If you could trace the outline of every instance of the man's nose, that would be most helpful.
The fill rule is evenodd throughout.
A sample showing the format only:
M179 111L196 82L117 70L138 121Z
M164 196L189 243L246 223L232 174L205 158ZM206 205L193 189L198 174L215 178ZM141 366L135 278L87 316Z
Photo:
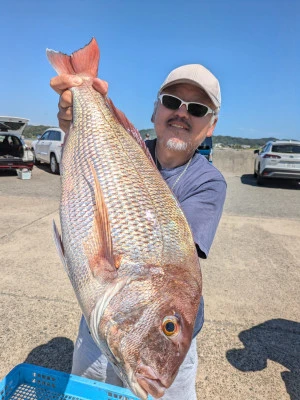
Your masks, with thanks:
M188 113L187 106L184 104L183 104L176 110L176 114L182 117L186 117L186 118L188 117Z

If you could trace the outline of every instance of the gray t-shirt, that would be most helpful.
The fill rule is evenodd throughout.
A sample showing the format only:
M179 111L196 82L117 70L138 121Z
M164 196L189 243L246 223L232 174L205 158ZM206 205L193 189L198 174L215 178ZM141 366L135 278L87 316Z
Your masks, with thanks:
M203 258L207 257L215 235L222 212L226 194L226 183L224 178L220 172L203 156L196 152L187 169L174 187L173 192L179 203L184 213L191 228L199 257ZM165 169L158 166L162 176L171 189L180 175L185 170L186 165L181 166L173 169ZM201 329L204 321L204 303L202 296L194 330L194 338ZM154 160L155 160L155 153L156 139L145 142Z

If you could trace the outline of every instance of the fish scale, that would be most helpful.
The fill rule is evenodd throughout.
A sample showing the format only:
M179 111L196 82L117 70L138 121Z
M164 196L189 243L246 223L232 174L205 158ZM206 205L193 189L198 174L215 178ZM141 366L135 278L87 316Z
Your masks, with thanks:
M105 132L101 135L97 134L92 139L91 134L81 137L78 145L84 149L84 138L95 147L98 157L95 161L94 166L97 172L108 208L111 225L120 232L122 227L123 232L122 236L113 236L113 240L114 246L117 252L119 247L122 249L125 242L127 243L126 248L134 253L137 258L146 250L142 246L143 240L136 249L137 237L140 242L139 227L142 227L145 237L145 242L147 249L149 240L154 240L161 247L161 238L164 234L162 231L160 237L153 238L153 225L145 223L145 210L157 215L157 208L161 207L161 203L157 206L157 202L154 196L158 197L158 190L156 189L154 194L149 197L149 186L155 186L155 182L149 182L148 188L139 181L139 174L134 173L137 168L131 165L127 166L126 174L121 168L124 164L124 157L120 147L128 148L136 155L136 149L132 150L132 144L136 145L131 138L126 132L113 130L106 124L99 124L98 122L99 127L94 128L94 132ZM86 120L85 115L90 113L95 112L94 107L88 111L86 106L84 110L78 109L82 103L76 96L86 96L82 88L74 90L74 112L75 116L80 114L82 122ZM149 167L150 163L143 155L137 159L138 169L142 169L148 174L155 175L156 171ZM110 200L113 197L119 199L122 206L122 218L120 218L120 207L109 207L115 202ZM80 127L80 132L87 132L89 128L89 124L86 126L82 123ZM178 219L178 211L176 202L168 195L173 204L176 209L176 215ZM80 154L85 162L85 151L81 149ZM170 216L163 213L164 220L170 220ZM123 141L123 146L116 145L116 135L118 142ZM125 229L121 219L127 220ZM172 234L176 241L181 239ZM86 177L91 174L84 171ZM157 246L156 254L160 252ZM72 146L76 154L76 147ZM67 152L67 143L64 151ZM99 115L98 121L102 121ZM169 221L166 226L170 227ZM105 161L111 159L110 163ZM110 171L109 175L106 170ZM142 165L146 163L146 167Z

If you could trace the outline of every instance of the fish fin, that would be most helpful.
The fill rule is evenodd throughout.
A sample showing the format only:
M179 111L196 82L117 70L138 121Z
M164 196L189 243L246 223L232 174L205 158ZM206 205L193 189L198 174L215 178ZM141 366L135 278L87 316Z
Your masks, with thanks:
M58 75L65 74L70 74L74 75L75 73L71 62L71 58L69 55L49 49L46 49L46 54L49 61L57 73Z
M106 100L109 107L113 114L117 120L125 129L136 141L140 146L142 148L146 155L151 161L154 165L154 163L153 159L147 147L138 130L134 126L128 119L123 112L116 108L111 99L107 98Z
M54 220L53 221L53 234L54 240L58 254L65 269L67 273L69 273L65 256L64 255L64 250L62 240Z
M97 239L97 252L88 257L90 269L95 277L99 277L104 280L112 280L117 277L117 272L114 264L113 247L108 213L101 187L97 177L96 171L90 160L89 163L95 184L94 187L95 204L94 219L95 234Z
M66 73L67 74L84 74L93 77L97 77L98 73L98 67L100 56L100 51L97 43L94 37L87 45L80 49L72 53L70 56L63 53L48 49L46 51L47 56L50 63L59 75Z
M71 58L72 65L76 74L80 73L84 73L90 76L94 77L98 77L98 68L100 56L100 51L96 39L92 38L88 44L82 48L72 53Z

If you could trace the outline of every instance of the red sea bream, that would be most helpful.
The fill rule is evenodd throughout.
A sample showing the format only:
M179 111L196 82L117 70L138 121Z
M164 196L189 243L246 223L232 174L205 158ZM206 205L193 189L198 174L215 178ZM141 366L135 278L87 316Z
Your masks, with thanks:
M64 144L61 166L61 191L60 214L61 235L54 228L57 247L94 340L113 365L117 373L128 387L141 399L146 399L148 393L158 399L172 383L191 344L194 325L200 301L202 283L199 262L190 228L175 198L157 170L139 133L109 99L95 91L92 86L92 79L97 76L100 52L96 42L93 38L88 45L69 56L59 52L47 50L48 59L59 75L65 73L79 75L84 81L82 85L71 89L73 94L73 122Z

